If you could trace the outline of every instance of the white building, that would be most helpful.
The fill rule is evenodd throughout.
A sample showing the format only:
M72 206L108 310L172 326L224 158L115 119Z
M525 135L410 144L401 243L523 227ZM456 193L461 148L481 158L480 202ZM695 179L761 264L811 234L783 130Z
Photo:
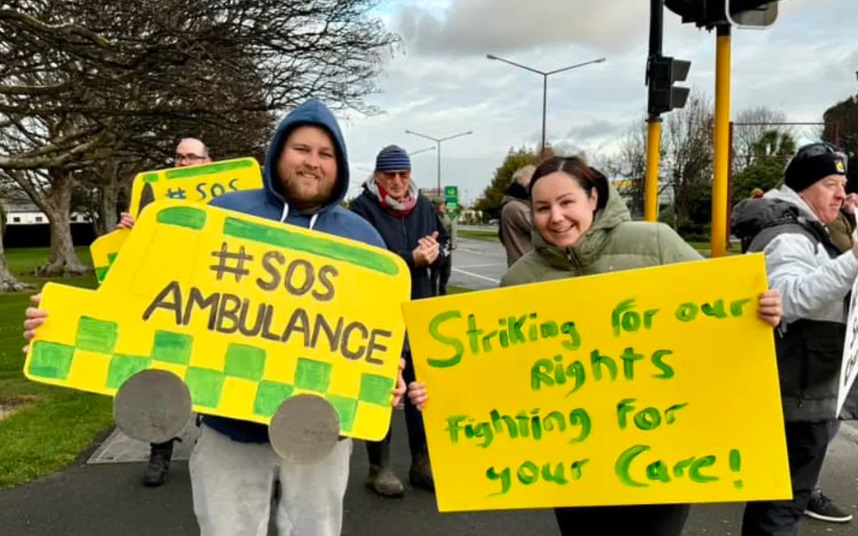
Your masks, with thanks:
M6 214L6 226L32 225L48 225L48 218L37 206L28 199L19 195L9 195L0 200ZM91 223L91 219L82 214L72 213L70 217L70 223Z

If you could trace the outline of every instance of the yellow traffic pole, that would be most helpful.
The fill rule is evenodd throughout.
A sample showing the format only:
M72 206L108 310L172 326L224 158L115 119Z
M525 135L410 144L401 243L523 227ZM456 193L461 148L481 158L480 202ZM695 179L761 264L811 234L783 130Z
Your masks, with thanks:
M657 221L658 215L658 181L659 177L660 157L661 117L657 116L651 116L648 121L647 140L647 157L645 187L644 219L651 222Z
M729 130L730 124L730 86L731 64L731 49L730 24L717 27L716 58L715 124L714 131L714 175L712 191L711 257L720 257L726 255L727 237L728 179L730 150Z

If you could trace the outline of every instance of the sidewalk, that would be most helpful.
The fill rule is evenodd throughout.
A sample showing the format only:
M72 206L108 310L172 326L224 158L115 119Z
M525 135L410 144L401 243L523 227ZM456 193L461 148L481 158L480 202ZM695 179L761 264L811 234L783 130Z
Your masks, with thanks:
M139 484L144 466L140 463L86 464L83 456L78 464L63 472L22 487L0 493L0 536L196 536L198 532L193 513L187 462L175 462L167 483L162 488L148 489ZM346 497L343 536L377 536L381 534L402 534L422 536L494 536L557 535L557 529L551 511L521 511L442 515L437 513L433 495L419 490L410 490L403 499L385 500L375 496L365 488L366 456L363 444L356 442L349 488ZM858 432L852 423L845 427L831 448L824 472L823 482L826 492L842 506L852 512L858 512ZM694 506L685 535L739 536L742 504ZM801 536L858 536L858 520L841 525L804 520L801 529ZM395 420L393 460L398 475L406 476L409 462L403 421L398 411Z

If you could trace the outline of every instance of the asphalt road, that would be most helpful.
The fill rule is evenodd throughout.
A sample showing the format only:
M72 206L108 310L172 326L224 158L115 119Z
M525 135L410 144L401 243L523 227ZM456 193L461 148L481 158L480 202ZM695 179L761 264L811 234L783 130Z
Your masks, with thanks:
M501 244L495 241L459 238L457 248L452 254L453 264L450 285L468 288L476 290L488 289L497 287L501 277L506 270L506 255Z
M160 488L146 489L139 483L144 466L140 463L84 464L88 456L83 456L77 464L65 471L18 488L0 492L0 536L190 536L198 534L192 508L187 462L175 462L167 484ZM558 534L551 511L519 511L451 514L438 514L432 494L421 490L409 490L403 499L384 499L377 497L364 487L367 465L364 446L357 442L351 465L350 482L346 497L343 536L377 536L382 533L426 536L509 536ZM858 512L858 431L845 427L829 452L823 480L827 493L852 512ZM739 535L742 504L694 506L684 535ZM853 536L858 534L858 520L848 524L830 524L807 519L802 522L801 536ZM398 474L405 476L409 462L401 412L397 412L394 422L393 465Z

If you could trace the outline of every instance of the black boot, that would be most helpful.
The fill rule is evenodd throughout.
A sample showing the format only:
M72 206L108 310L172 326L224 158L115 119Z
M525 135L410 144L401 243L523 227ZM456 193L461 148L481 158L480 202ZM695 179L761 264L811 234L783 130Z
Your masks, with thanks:
M150 458L143 479L143 484L148 487L158 487L164 483L168 472L173 451L174 442L178 440L176 438L165 443L155 444L151 444Z
M427 449L424 447L415 454L412 459L412 465L409 472L409 479L412 486L422 488L430 491L434 491L434 479L432 473L431 465Z
M390 443L385 440L378 442L367 442L367 448L369 456L370 466L367 486L374 490L377 494L386 497L402 497L404 493L404 486L400 480L391 469L389 461L390 449Z

